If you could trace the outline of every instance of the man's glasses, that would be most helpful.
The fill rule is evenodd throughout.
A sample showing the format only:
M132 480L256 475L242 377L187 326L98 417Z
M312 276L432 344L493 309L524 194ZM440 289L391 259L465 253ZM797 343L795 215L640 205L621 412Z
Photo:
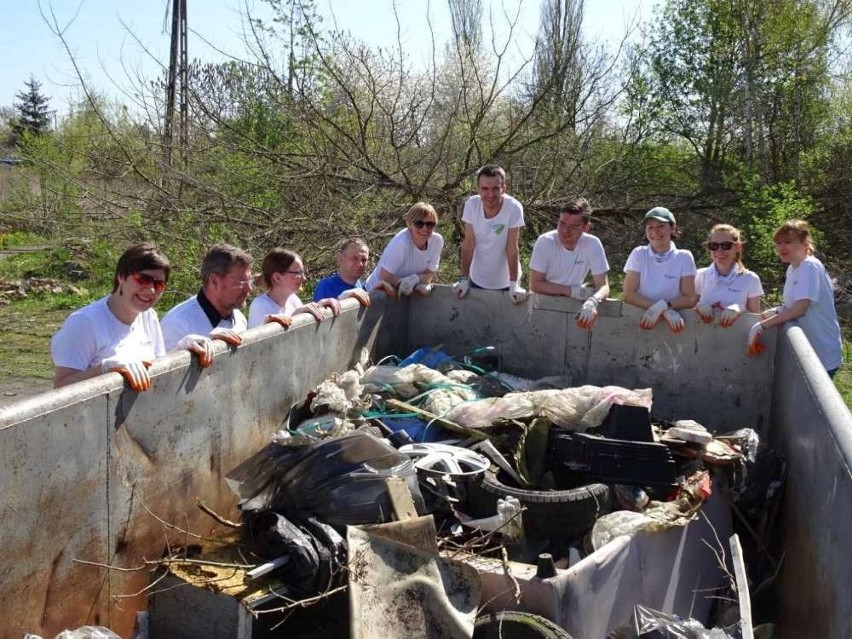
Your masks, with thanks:
M143 272L133 272L131 275L135 282L139 285L146 288L152 287L157 295L163 292L166 286L166 281Z
M720 249L727 251L732 249L734 245L734 242L728 241L722 242L708 242L706 246L711 251L716 251Z
M436 222L423 220L418 220L413 223L416 228L421 229L425 228L430 229L434 229L436 225Z

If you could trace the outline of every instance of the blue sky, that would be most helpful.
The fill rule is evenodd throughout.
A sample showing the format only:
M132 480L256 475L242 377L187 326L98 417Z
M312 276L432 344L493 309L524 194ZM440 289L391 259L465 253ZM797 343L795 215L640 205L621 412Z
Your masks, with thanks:
M31 74L42 83L42 92L51 98L51 106L62 114L81 91L67 52L46 21L55 19L87 80L98 91L122 101L129 101L138 77L152 78L159 73L159 65L167 65L169 46L167 0L0 0L4 18L0 31L0 106L11 106ZM317 0L318 7L325 17L324 26L336 25L370 44L394 45L397 31L394 6L399 17L401 38L414 63L428 55L429 39L425 24L427 7L436 35L447 34L448 11L444 0L338 0ZM230 56L245 57L244 18L246 5L256 15L268 15L268 10L261 0L188 0L189 52L191 58L220 61ZM654 0L586 0L585 28L592 36L612 41L619 39L635 18L649 19ZM537 28L539 0L483 0L497 22L501 22L503 7L510 13L520 8L520 25L512 46L517 50L529 50Z

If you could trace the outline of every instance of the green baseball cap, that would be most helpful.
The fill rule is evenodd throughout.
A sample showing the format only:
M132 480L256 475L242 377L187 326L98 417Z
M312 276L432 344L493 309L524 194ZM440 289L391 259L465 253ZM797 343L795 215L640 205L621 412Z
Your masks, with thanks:
M643 224L649 220L653 219L673 224L677 224L674 216L669 209L662 207L654 207L646 213L643 220Z

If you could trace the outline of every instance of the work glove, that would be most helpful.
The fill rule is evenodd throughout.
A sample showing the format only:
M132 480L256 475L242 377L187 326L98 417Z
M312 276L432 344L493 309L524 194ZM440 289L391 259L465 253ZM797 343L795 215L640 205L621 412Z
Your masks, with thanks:
M684 320L680 313L673 309L666 309L662 315L672 333L677 333L682 332L685 328Z
M319 308L325 307L329 308L332 312L333 316L339 316L341 309L339 302L336 298L323 298L316 303Z
M766 348L761 342L760 338L764 330L764 328L761 322L756 322L752 327L749 332L748 338L747 353L748 356L755 356L764 352Z
M416 274L412 274L400 279L398 287L399 296L410 296L414 289L420 282L420 277Z
M148 390L151 385L151 379L147 369L152 363L140 360L133 360L117 355L105 359L101 361L100 365L102 373L106 373L112 371L120 373L135 392L142 392Z
M511 281L510 283L509 292L510 298L513 304L520 304L524 302L527 298L527 292L525 288L520 287L517 281Z
M285 328L289 328L292 322L292 318L284 314L278 313L280 314L270 314L266 315L264 319L264 323L276 323Z
M768 319L786 310L786 308L783 304L775 307L769 308L762 312L761 317L763 319Z
M457 280L453 285L453 290L458 299L464 298L467 294L470 288L470 281L469 277L462 277Z
M642 329L649 330L654 328L660 320L664 312L668 309L668 303L664 300L660 300L655 303L645 311L640 321L640 326Z
M213 362L213 344L211 339L205 336L194 334L188 334L181 338L177 343L174 350L187 350L197 354L199 363L202 368L210 366Z
M234 330L222 328L215 328L210 334L210 339L223 341L231 346L235 347L241 345L241 337Z
M598 299L594 297L590 297L583 303L582 307L575 320L577 326L583 329L590 329L596 320L598 315L597 311L597 307L599 303Z
M432 293L433 287L433 283L421 283L414 287L414 294L415 294L421 297L426 297Z
M590 298L594 294L595 290L589 286L581 285L573 285L569 287L570 289L570 297L574 299L581 300L585 300Z
M375 285L374 289L383 291L388 298L397 298L397 290L393 285L386 281L381 280Z
M369 294L363 289L354 288L345 291L338 296L338 300L342 300L350 298L356 299L362 307L369 307L371 302Z
M714 307L710 304L700 304L700 303L694 307L694 309L703 323L712 323L714 318Z
M731 327L742 314L742 308L737 304L730 304L724 308L721 314L719 322L719 326L724 327Z

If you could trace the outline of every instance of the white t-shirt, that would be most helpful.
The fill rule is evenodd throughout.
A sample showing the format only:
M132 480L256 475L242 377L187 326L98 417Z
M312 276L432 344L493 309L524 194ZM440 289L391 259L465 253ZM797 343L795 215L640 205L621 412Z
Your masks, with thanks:
M462 222L471 224L475 240L475 245L469 274L471 281L481 288L495 290L509 288L509 271L506 256L509 229L525 227L523 207L515 198L504 194L501 209L494 218L486 218L481 196L477 195L470 197L465 203L462 216ZM521 279L520 261L517 280Z
M221 319L217 325L213 326L199 303L197 296L193 296L169 310L164 316L161 322L166 349L171 351L180 339L189 334L208 335L216 328L220 328L232 330L238 333L247 329L247 321L240 309L234 309L232 319Z
M418 249L413 243L410 231L406 228L396 234L390 241L383 252L376 267L367 279L366 286L367 291L372 290L380 280L380 273L382 268L400 278L415 274L421 274L426 271L437 272L440 264L440 258L444 243L443 237L438 232L433 232L428 241L426 248L422 250Z
M755 273L748 270L738 273L733 272L727 276L717 276L714 268L712 266L698 269L695 280L696 292L700 297L699 303L713 305L717 304L723 307L733 304L738 304L745 311L748 298L763 297L764 291L759 276ZM734 269L738 268L735 264Z
M826 370L832 370L839 367L843 362L842 341L840 328L835 309L833 286L826 270L820 260L812 256L808 256L796 267L788 265L783 292L783 304L789 309L795 301L806 299L811 301L806 313L797 320Z
M557 231L553 230L543 234L536 240L529 265L530 269L544 274L544 279L549 282L567 286L581 285L589 274L602 275L609 271L609 266L602 243L597 237L583 232L573 250L566 249L559 239Z
M634 248L629 256L624 268L625 273L631 271L639 273L640 280L638 293L651 300L655 301L675 299L681 295L680 282L682 277L696 275L696 269L693 257L690 251L679 249L672 243L673 254L659 262L650 246L642 246Z
M303 304L299 297L294 293L287 298L283 307L281 306L266 293L253 299L249 307L248 328L253 328L262 325L266 316L272 314L283 314L289 316L298 308L302 306Z
M156 311L151 309L139 314L129 326L114 316L106 303L109 295L71 313L51 340L51 355L55 366L84 371L98 364L106 358L118 355L131 360L150 361L166 354L162 332Z

